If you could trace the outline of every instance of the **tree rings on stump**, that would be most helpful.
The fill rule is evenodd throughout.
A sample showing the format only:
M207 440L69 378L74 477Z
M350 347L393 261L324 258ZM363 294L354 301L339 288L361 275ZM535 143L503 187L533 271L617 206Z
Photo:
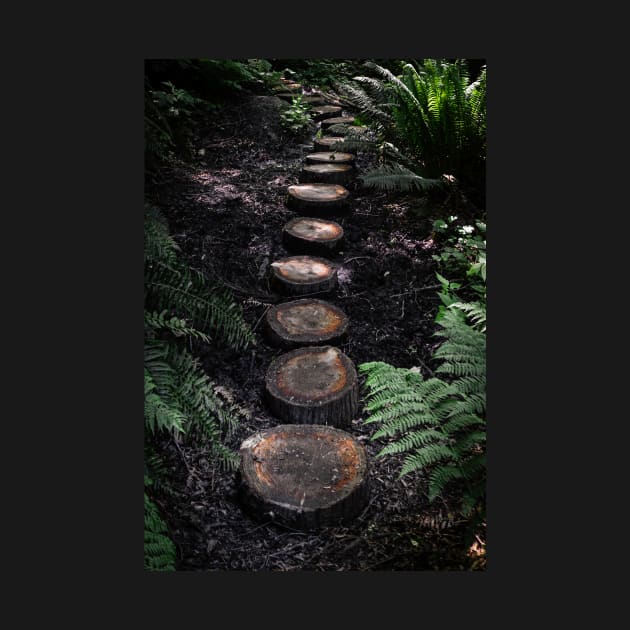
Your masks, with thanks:
M272 281L274 288L285 295L302 295L323 292L331 292L337 285L337 265L326 259L309 256L292 256L271 263L272 275Z
M266 375L266 392L268 405L273 414L287 422L299 424L315 424L330 425L342 428L349 427L358 410L358 396L357 373L351 360L335 346L309 346L290 351L277 357L271 362Z
M342 109L340 106L325 105L318 107L313 107L310 113L314 120L321 120L327 118L333 117L341 113Z
M319 138L314 139L314 152L330 152L334 149L334 145L343 141L343 138L339 137L326 136ZM348 151L352 153L356 153L356 151Z
M300 176L300 181L306 183L322 183L348 185L354 177L354 168L349 164L324 163L326 164L308 164L303 167Z
M287 203L288 208L297 211L303 211L314 216L321 216L328 217L340 212L347 210L349 199L349 191L343 186L336 184L312 183L289 186L288 190Z
M333 125L340 124L346 124L350 125L354 122L355 118L351 116L341 116L339 117L334 117L328 118L322 121L321 125L323 130L325 130L329 127Z
M306 298L276 305L268 309L266 316L266 332L271 343L276 346L288 349L306 345L315 345L325 343L332 343L343 338L347 332L348 318L339 308L327 302L310 298Z
M339 247L344 235L342 226L333 221L306 217L299 217L289 221L284 227L282 232L283 242L286 248L296 253L315 254L329 254L333 252Z
M355 157L354 155L350 153L329 151L322 151L309 154L304 158L307 164L327 163L330 164L353 164Z
M351 435L341 430L325 426L279 425L251 436L242 442L240 449L240 498L246 510L258 519L270 519L293 528L310 530L325 526L349 524L367 505L369 497L369 473L367 453L364 446Z

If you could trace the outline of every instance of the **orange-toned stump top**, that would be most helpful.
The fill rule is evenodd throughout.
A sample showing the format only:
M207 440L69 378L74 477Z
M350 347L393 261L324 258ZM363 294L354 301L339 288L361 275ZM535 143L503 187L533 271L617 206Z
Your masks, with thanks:
M331 216L337 211L343 211L348 208L349 192L344 186L334 183L304 183L290 186L287 192L287 205L290 209L304 211L310 211L312 216Z
M275 288L288 295L301 295L310 293L331 291L337 284L337 265L326 259L312 256L290 256L271 263L272 279Z
M329 151L322 151L309 154L306 156L305 161L309 164L323 163L338 164L352 164L356 158L352 153Z
M304 424L328 424L339 427L349 427L357 411L358 399L357 373L351 360L335 346L309 346L288 352L274 359L268 369L266 377L266 389L269 406L276 416L288 422Z
M252 435L243 442L240 449L241 467L241 498L246 507L258 518L269 519L302 529L310 529L328 525L347 523L363 509L369 497L368 459L365 449L352 435L340 430L327 426L280 425Z

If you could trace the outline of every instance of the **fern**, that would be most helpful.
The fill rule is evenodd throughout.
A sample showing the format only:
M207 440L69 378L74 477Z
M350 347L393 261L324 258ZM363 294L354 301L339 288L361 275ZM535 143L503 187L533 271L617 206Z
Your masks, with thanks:
M241 348L254 341L253 334L243 319L240 309L225 290L218 285L211 285L202 274L188 268L178 257L179 250L159 212L153 208L145 208L145 284L144 421L146 430L145 449L145 471L164 475L165 466L157 447L160 441L148 438L170 435L177 440L185 437L207 447L212 460L231 470L237 468L238 456L224 445L223 440L236 427L241 410L234 403L227 404L219 395L220 388L210 380L199 363L180 342L187 338L210 344L220 337L234 348ZM154 570L174 569L174 548L165 525L145 492L145 567Z
M354 83L344 82L338 86L343 96L356 107L375 133L372 142L376 148L387 142L396 149L398 156L390 154L384 155L384 166L401 165L421 179L384 172L379 176L371 174L367 181L370 186L388 190L423 190L427 188L425 180L445 182L441 176L448 175L479 192L482 196L485 177L485 149L486 119L485 99L486 74L485 67L478 81L471 83L463 61L448 62L441 60L426 59L418 69L411 64L405 64L399 77L374 62L365 62L364 67L377 76L354 76Z
M153 571L170 571L175 570L176 552L175 546L169 536L168 529L158 510L157 506L153 503L147 494L145 487L151 483L145 476L144 511L144 568Z
M246 347L254 342L254 335L243 319L241 308L233 300L227 290L217 283L211 283L199 272L191 269L179 261L177 254L177 248L165 225L159 219L155 209L145 214L145 310L158 313L161 321L150 315L149 319L159 327L167 327L166 322L183 334L183 328L188 328L189 334L208 341L210 332L236 349ZM166 315L172 312L172 316L180 320L180 324L173 323Z
M406 454L400 470L400 477L419 471L424 472L428 498L432 502L449 488L459 488L459 513L475 522L476 517L485 518L485 419L486 401L485 350L486 314L484 302L466 303L453 300L439 320L440 329L435 334L443 340L432 357L442 363L435 371L436 377L424 380L419 370L397 368L382 362L363 363L358 370L366 376L365 387L367 391L366 410L369 415L365 423L379 423L371 439L394 438L378 452L378 457ZM449 381L439 378L440 374L448 375Z
M390 191L394 190L403 191L418 190L422 191L434 188L444 187L444 182L438 179L429 179L420 176L399 164L392 164L387 166L383 166L379 168L366 171L360 178L363 184L367 188L373 188Z

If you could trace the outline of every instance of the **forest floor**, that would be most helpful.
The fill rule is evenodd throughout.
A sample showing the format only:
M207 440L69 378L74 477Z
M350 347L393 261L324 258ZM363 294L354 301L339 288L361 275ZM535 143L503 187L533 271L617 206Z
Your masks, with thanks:
M225 283L242 305L245 319L255 331L257 345L241 353L219 346L194 346L195 353L223 396L242 409L241 422L225 442L235 451L250 434L282 423L268 413L263 398L265 373L272 359L283 352L267 344L262 332L262 321L269 306L283 300L269 286L269 263L290 253L282 246L281 234L284 224L297 215L285 207L287 186L297 183L305 155L311 152L315 126L298 139L285 134L280 126L280 100L274 97L248 96L235 100L194 130L191 158L175 161L146 177L145 200L159 208L168 220L170 231L190 265ZM370 440L375 425L364 425L365 413L354 419L350 432L366 446L370 460L371 499L367 507L352 525L311 532L294 531L277 523L254 521L238 504L238 475L209 464L207 451L200 443L164 443L170 468L169 483L157 496L178 551L178 570L313 570L317 571L370 570L477 570L485 568L485 549L464 545L464 528L446 499L429 504L422 490L420 476L398 478L402 457L375 458L384 443ZM435 317L440 302L432 254L438 253L431 236L433 214L422 197L395 195L354 188L349 217L334 219L343 226L347 242L333 259L340 265L338 291L322 298L341 308L350 319L348 338L338 347L358 365L381 360L399 367L419 367L425 376L430 375L432 353L437 345ZM370 164L370 156L359 153L356 163L359 173Z

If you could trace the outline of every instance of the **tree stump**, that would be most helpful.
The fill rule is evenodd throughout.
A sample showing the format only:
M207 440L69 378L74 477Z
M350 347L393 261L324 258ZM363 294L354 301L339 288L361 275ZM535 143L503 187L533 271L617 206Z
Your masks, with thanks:
M266 335L272 345L287 349L295 348L306 345L316 345L326 343L333 343L344 338L347 332L348 324L348 317L337 307L325 301L310 298L306 298L276 305L269 308L266 315Z
M271 263L272 275L272 284L277 291L285 295L300 295L330 292L337 286L337 265L326 259L309 256L292 256Z
M240 449L240 499L245 509L256 519L275 521L296 529L314 530L320 527L349 524L369 503L369 473L367 453L364 446L349 433L327 426L279 425L270 429L256 433L242 442Z
M310 112L313 119L317 121L327 118L333 117L341 113L342 109L340 106L325 105L318 107L313 107Z
M342 226L333 221L306 217L299 217L291 220L283 227L282 237L285 247L291 251L303 254L321 254L325 255L333 253L339 246L343 240L344 232Z
M354 178L355 173L352 165L346 164L326 163L328 164L308 164L303 167L300 176L300 181L304 183L323 183L332 184L349 185Z
M340 428L349 427L358 410L358 385L357 373L351 360L335 346L309 346L290 351L277 357L271 362L266 375L266 394L268 406L274 415L288 423L330 425Z
M330 126L340 124L346 124L350 125L354 122L355 118L351 116L341 116L339 117L333 117L327 118L321 122L322 130L326 131Z
M314 139L314 152L331 152L335 145L343 141L343 138L339 137L326 136L319 138ZM345 150L353 154L357 151Z
M309 154L304 158L307 164L327 163L332 164L353 164L355 159L353 154L344 152L324 151L321 151Z
M281 85L275 85L270 89L274 92L299 92L302 88L302 83L286 83L283 81Z
M343 124L345 125L335 125L327 129L326 132L329 137L335 137L339 140L360 139L362 134L367 130L367 127L349 125Z
M287 199L286 203L288 208L297 211L304 212L312 216L325 217L333 216L337 213L342 213L347 210L349 203L349 192L344 186L333 184L312 183L310 184L301 184L289 186Z

